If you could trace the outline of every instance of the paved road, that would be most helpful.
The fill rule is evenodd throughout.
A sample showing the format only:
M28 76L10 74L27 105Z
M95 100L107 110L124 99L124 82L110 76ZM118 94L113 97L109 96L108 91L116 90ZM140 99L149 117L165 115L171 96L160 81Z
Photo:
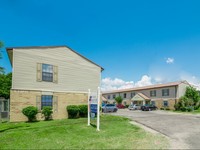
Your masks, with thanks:
M148 127L161 133L165 135L170 138L173 144L172 148L191 149L200 149L200 115L188 115L178 114L170 112L160 111L148 111L144 112L140 111L130 111L126 109L124 110L120 110L116 113L111 113L114 115L122 116L127 117L131 119L136 122Z

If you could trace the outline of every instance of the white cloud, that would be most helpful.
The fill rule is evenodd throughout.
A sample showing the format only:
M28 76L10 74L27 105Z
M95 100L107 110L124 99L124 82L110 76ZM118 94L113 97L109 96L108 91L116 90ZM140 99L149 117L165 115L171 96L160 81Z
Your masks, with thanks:
M102 91L109 91L113 90L126 89L130 88L139 87L145 86L152 85L152 82L151 77L150 77L146 75L142 76L141 80L137 81L134 85L134 82L132 81L125 81L121 79L117 78L113 79L109 78L106 78L102 79Z
M174 58L167 58L166 61L167 64L173 64L174 62Z
M145 86L152 85L152 81L151 77L150 77L146 75L142 76L141 80L136 82L135 87L140 87Z

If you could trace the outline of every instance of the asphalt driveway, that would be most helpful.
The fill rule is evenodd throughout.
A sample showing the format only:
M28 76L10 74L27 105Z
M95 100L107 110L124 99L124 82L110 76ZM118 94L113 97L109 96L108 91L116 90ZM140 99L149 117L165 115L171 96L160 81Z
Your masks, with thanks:
M172 144L172 148L181 149L200 149L200 115L186 115L169 112L161 111L144 111L146 112L140 111L130 111L126 109L123 110L120 110L119 109L117 113L112 113L112 115L115 115L127 117L136 122L154 130L155 130L160 133L165 135L165 136L169 137Z

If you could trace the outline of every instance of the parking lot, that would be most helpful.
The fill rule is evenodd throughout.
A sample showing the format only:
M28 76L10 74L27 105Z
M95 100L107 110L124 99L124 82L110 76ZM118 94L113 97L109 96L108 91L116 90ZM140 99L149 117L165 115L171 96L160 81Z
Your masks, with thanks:
M170 139L171 143L171 147L175 149L200 149L200 135L199 137L200 129L200 115L190 115L178 114L176 113L157 110L158 111L138 111L140 110L134 111L130 111L127 109L123 109L125 110L120 110L119 109L117 113L112 113L110 114L115 115L127 117L134 121L138 123L154 130L166 136Z

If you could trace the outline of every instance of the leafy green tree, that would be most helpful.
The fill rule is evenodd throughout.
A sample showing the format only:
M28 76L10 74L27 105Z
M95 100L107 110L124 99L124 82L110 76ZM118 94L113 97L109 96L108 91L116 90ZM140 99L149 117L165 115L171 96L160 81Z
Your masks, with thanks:
M12 73L7 73L9 74L0 74L0 97L9 98L10 96L10 92L12 81Z
M115 101L119 104L121 104L123 100L124 99L120 96L119 96L115 98Z
M200 107L200 96L198 91L193 87L187 87L186 90L185 95L181 97L178 103L176 104L175 105L175 109L178 110L186 111L192 109L190 108L197 109Z

